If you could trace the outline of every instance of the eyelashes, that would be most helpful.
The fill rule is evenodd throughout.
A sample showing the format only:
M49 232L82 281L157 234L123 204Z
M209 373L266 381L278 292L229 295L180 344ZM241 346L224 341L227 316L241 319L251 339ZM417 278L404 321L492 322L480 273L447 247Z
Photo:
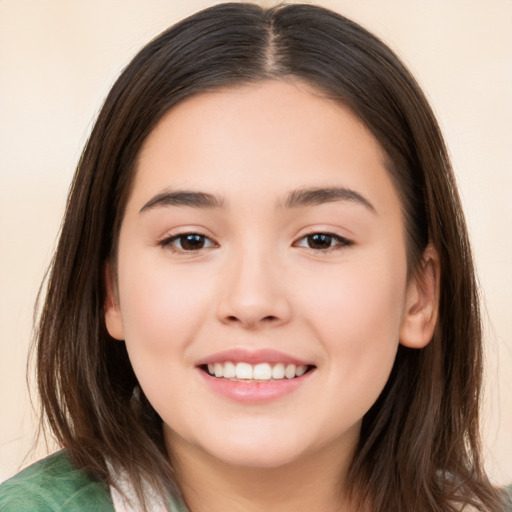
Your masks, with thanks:
M204 234L195 232L182 233L168 237L158 242L158 245L169 250L174 253L193 253L219 247L219 244ZM353 245L353 241L333 233L325 232L314 232L301 237L291 245L294 247L300 247L308 249L316 253L325 253Z
M170 249L174 252L195 252L209 248L218 247L218 244L205 235L198 233L183 233L185 234L180 234L169 237L159 242L160 246Z
M302 237L298 241L293 244L296 247L306 247L313 250L325 252L338 247L347 247L352 246L353 242L341 236L332 233L316 232Z

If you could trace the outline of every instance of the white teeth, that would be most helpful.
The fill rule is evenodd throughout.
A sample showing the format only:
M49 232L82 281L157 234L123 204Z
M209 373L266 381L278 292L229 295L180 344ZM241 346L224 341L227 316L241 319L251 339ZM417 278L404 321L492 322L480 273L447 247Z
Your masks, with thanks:
M303 375L307 370L307 366L303 365L302 366L298 366L295 371L296 376L299 377Z
M215 363L214 366L214 372L216 377L222 377L223 375L223 365L220 363Z
M296 366L295 364L287 364L279 363L272 365L269 363L261 363L253 365L244 362L234 363L229 361L224 363L207 364L209 374L218 378L249 380L265 381L274 380L290 379L304 375L309 367L305 365Z
M277 363L272 369L272 378L275 379L283 379L285 375L285 369L284 364L280 363Z
M254 366L253 375L253 379L258 380L270 380L272 377L272 369L269 363L263 363L262 364L258 364Z
M253 377L253 366L247 363L237 363L236 366L236 378L239 379L252 379Z
M293 364L288 364L285 370L285 375L287 379L290 379L295 377L296 366Z
M223 377L226 378L234 378L236 375L236 369L235 365L231 362L227 362L224 364L224 368Z

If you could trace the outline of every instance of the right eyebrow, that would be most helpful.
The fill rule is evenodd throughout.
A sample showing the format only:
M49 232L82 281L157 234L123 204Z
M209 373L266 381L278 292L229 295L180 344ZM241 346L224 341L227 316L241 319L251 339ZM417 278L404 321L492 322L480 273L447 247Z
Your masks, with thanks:
M175 206L186 206L194 208L225 208L225 202L221 197L211 194L203 192L183 190L169 190L158 194L151 198L141 209L139 213L158 207Z

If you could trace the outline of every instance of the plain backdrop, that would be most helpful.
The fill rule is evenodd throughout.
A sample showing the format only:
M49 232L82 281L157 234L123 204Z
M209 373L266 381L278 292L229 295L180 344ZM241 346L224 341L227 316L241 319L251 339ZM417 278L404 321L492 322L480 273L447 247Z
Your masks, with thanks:
M73 171L94 119L110 86L121 70L141 46L171 24L185 16L217 2L201 0L0 0L0 401L0 482L44 452L26 456L32 445L36 423L26 388L26 360L31 337L33 307L39 285L52 255ZM315 2L349 16L384 39L410 67L429 97L446 136L464 203L482 288L486 319L487 372L484 411L484 443L488 469L496 482L512 482L512 256L512 143L510 126L512 117L512 0L327 0Z

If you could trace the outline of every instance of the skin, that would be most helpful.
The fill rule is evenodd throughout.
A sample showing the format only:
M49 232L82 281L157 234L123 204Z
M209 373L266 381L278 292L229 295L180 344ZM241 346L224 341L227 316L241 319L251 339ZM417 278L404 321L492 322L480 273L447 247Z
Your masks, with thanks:
M139 156L135 180L121 227L117 269L107 268L106 324L111 336L125 341L130 359L144 393L163 420L166 441L187 503L193 512L224 510L350 510L341 488L358 440L362 418L377 398L388 379L399 343L420 349L430 341L436 321L438 260L432 248L426 249L422 279L408 279L402 208L384 163L384 153L370 133L348 109L298 81L273 81L194 96L172 109L148 137ZM196 365L200 359L236 346L250 350L275 349L315 366L301 387L268 403L245 404L220 395L207 386ZM284 205L292 190L342 187L358 194L364 201L352 197L306 205ZM223 204L212 207L161 204L161 194L181 190L218 195ZM335 234L325 250L312 243L311 233ZM178 235L197 232L202 248L191 250Z

